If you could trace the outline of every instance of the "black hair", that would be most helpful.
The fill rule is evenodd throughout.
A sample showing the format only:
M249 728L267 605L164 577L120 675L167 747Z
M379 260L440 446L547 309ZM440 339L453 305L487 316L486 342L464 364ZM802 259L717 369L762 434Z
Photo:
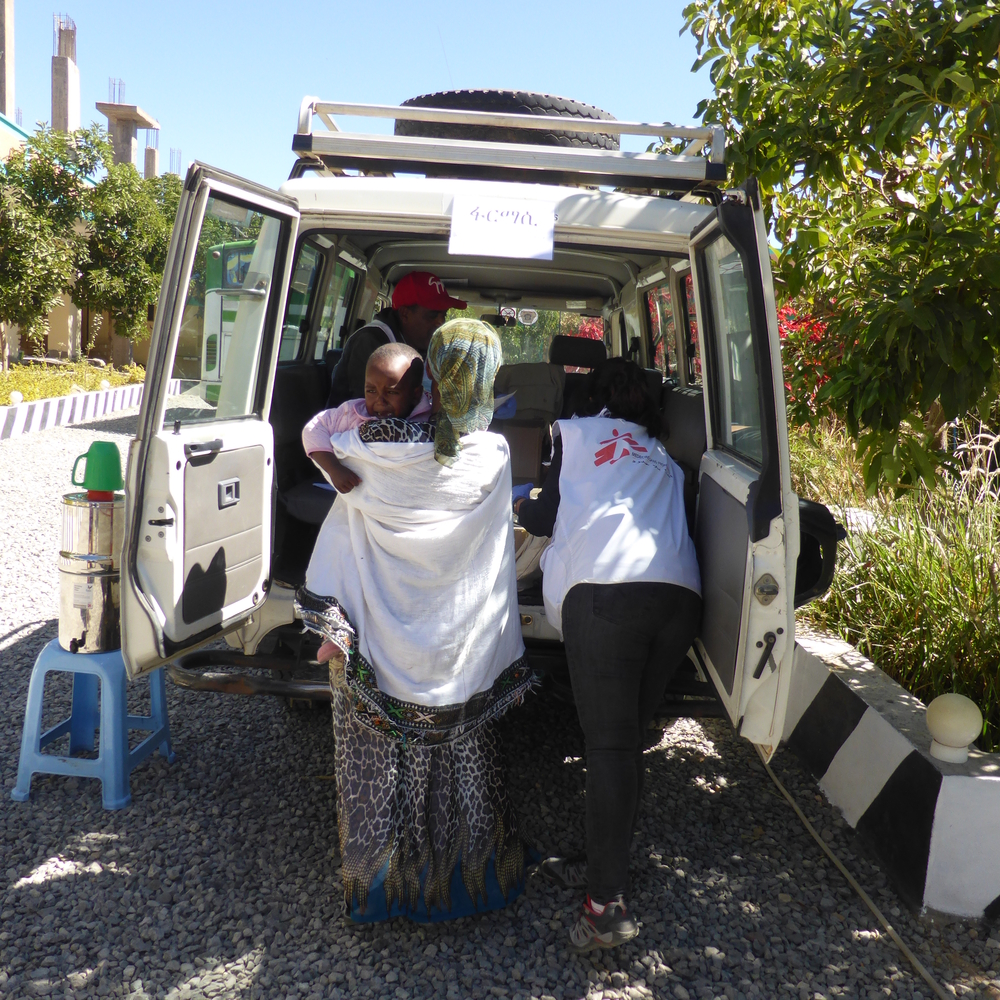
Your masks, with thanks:
M406 379L409 386L415 386L422 383L424 372L424 363L418 352L409 345L399 342L390 342L375 349L369 357L366 367L371 364L392 363L401 358L409 362Z
M634 362L623 358L610 358L594 369L590 377L589 388L590 408L595 413L606 408L611 415L636 423L644 427L651 437L657 438L664 427L659 407L651 391L647 373Z

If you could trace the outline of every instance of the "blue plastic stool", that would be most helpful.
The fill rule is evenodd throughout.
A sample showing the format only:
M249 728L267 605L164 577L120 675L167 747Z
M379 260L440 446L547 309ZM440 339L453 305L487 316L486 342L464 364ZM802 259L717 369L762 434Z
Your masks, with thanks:
M74 654L62 649L57 640L52 640L43 648L34 665L29 685L17 781L11 796L16 802L29 799L32 774L44 773L100 779L102 786L102 802L105 809L120 809L130 803L130 771L157 749L171 764L176 756L171 750L163 668L150 672L151 716L128 716L126 692L127 677L122 652ZM46 674L55 671L74 673L71 716L47 731L42 733L43 692ZM70 754L83 750L94 751L95 731L100 728L99 754L96 760L41 753L43 747L68 733L70 738ZM129 751L129 729L140 729L151 733L137 746ZM100 709L98 705L98 680L101 684Z

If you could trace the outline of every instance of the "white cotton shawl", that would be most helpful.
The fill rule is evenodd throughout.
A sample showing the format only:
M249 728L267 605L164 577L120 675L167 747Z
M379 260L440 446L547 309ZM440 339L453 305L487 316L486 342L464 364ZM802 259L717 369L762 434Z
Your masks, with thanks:
M357 429L330 437L335 455L362 479L360 485L337 498L319 533L306 576L305 587L314 594L338 599L358 631L359 652L372 664L381 690L398 699L430 706L458 705L492 686L498 675L524 654L517 600L511 505L511 476L508 446L503 436L483 431L463 436L460 459L450 467L435 461L433 443L364 443Z

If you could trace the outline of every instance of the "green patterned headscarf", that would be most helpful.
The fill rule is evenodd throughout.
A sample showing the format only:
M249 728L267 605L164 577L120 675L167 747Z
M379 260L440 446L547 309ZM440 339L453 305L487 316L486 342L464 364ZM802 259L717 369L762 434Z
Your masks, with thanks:
M435 457L441 464L453 466L461 449L460 435L487 429L492 419L494 406L493 386L496 373L502 362L502 352L499 337L493 328L484 322L468 318L460 318L445 323L432 335L427 354L427 368L437 384L442 407L438 414L435 443Z

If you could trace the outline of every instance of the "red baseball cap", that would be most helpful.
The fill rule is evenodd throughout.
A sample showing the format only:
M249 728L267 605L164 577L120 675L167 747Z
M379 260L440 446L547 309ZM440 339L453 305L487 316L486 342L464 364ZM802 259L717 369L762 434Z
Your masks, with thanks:
M406 275L396 284L392 297L392 307L396 309L406 306L418 305L434 311L444 311L450 308L464 309L468 306L465 301L449 296L441 279L429 272L415 271Z

